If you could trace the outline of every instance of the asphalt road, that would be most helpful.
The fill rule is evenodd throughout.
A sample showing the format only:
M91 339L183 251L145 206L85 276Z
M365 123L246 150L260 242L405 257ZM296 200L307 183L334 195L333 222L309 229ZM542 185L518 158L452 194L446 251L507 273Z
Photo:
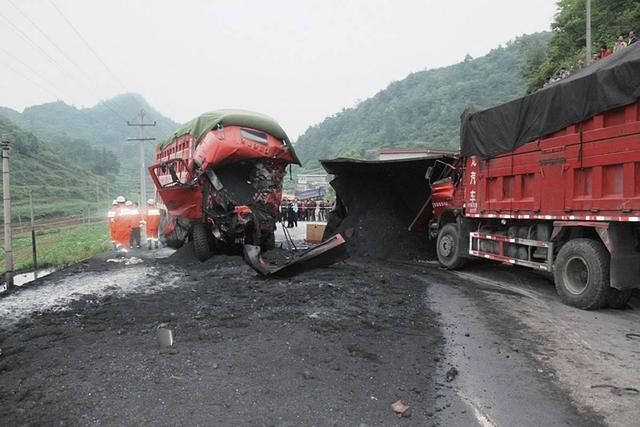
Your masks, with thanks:
M637 305L624 310L579 311L560 304L549 279L527 270L480 263L458 273L445 272L432 262L397 263L359 258L283 280L262 280L239 259L221 255L203 264L192 260L186 250L175 254L165 251L132 253L119 260L108 254L48 276L0 299L0 424L7 425L385 425L520 425L635 425L640 413L640 378L637 372L640 343L640 325ZM173 347L160 347L158 328L172 330L176 338ZM391 405L398 400L409 406L403 417L393 412ZM299 243L300 230L294 230L294 237Z

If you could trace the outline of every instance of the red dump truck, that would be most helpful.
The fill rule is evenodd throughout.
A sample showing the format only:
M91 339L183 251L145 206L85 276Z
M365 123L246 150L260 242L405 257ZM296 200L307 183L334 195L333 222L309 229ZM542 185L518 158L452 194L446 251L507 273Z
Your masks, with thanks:
M460 155L437 161L427 172L432 194L409 229L428 230L432 238L437 239L436 250L439 262L448 269L461 268L468 258L479 258L531 268L552 273L558 294L566 304L585 309L625 306L633 289L640 287L640 103L640 44L590 66L567 79L520 99L489 109L469 109L462 117Z
M278 211L281 200L283 180L288 165L299 161L286 134L276 121L269 117L258 113L235 110L219 110L201 115L179 128L170 139L156 149L156 162L148 169L160 199L159 207L164 211L160 227L161 237L171 246L178 247L189 237L193 242L195 254L202 261L218 252L239 250L245 243L265 249L273 247Z

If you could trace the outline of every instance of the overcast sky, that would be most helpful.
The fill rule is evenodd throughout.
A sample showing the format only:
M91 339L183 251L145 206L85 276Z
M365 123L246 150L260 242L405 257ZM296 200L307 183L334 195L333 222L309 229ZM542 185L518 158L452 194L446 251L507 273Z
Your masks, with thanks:
M243 108L266 113L276 118L293 139L325 117L368 97L412 72L449 65L460 61L468 54L478 57L520 35L549 29L556 9L556 0L243 0L147 0L0 0L0 104L20 111L27 106L60 99L77 107L88 107L123 92L138 92L162 113L179 122L187 121L202 112L220 108Z

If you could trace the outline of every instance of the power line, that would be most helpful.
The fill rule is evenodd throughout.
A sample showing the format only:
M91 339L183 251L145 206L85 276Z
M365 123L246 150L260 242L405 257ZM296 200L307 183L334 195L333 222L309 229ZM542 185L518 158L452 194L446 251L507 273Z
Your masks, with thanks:
M53 0L49 0L49 2L52 6L87 48L102 65L105 69L110 75L113 80L119 85L121 89L124 89L124 92L130 92L126 90L126 86L111 69L107 64L90 44L87 40L73 24L71 21L54 2ZM144 109L146 107L136 99L133 100L139 105L140 109ZM160 127L164 127L161 124Z
M115 81L121 86L123 86L121 81L117 77L111 70L108 66L91 46L88 42L77 29L62 11L58 7L53 1L54 0L49 0L49 2L57 12L64 20L73 31L95 57L103 66Z
M2 49L5 54L21 64L35 76L43 80L49 86L46 87L36 81L30 79L8 64L4 65L16 74L20 74L22 78L58 99L63 99L50 89L53 88L60 93L60 89L50 82L25 62L21 60L14 55ZM0 13L0 17L20 36L38 50L61 71L66 75L69 75L59 62L54 58L42 47L16 25L4 14ZM9 0L13 7L45 38L72 64L88 79L88 74L56 43L23 11L11 0ZM52 5L74 32L81 40L104 67L114 80L122 85L117 77L71 22L57 6L50 0ZM116 117L114 118L127 122L126 118L109 105L109 101L104 100L100 103ZM95 117L87 111L86 116L98 126L102 126ZM81 86L89 89L93 89L80 81L76 80ZM143 106L135 97L134 100L138 105Z
M7 0L37 31L53 46L54 46L59 53L70 63L75 66L78 70L84 74L86 74L76 62L68 56L60 46L50 37L20 8L15 4L13 0Z
M48 88L33 80L29 78L24 74L12 67L9 63L5 62L3 65L24 79L35 86L37 86L44 91L49 93L49 95L54 95L55 98L55 94L48 89Z
M144 137L144 127L156 127L156 121L150 122L144 122L145 112L142 108L138 114L139 122L135 123L127 122L128 126L138 127L139 131L139 136L136 138L127 138L127 141L134 141L140 143L140 206L143 206L143 204L146 199L146 191L145 184L146 172L144 162L144 147L143 143L146 141L155 141L157 138L149 137Z
M0 18L7 22L12 29L16 32L24 39L45 55L46 58L55 65L61 71L66 75L67 71L63 68L59 62L57 61L50 55L39 45L4 15L0 12ZM125 118L112 108L104 101L105 106L120 120L126 123L126 118ZM91 90L92 88L78 81L75 82ZM24 64L23 60L18 62L20 62ZM42 86L36 83L38 86L42 87ZM15 59L15 55L10 55L13 56Z
M0 47L0 52L2 52L9 57L14 61L19 63L25 68L29 71L35 76L40 79L46 84L55 89L59 92L59 88L45 77L22 60L6 50ZM58 95L48 89L46 90L55 97Z
M40 46L36 43L25 33L3 14L0 11L0 17L11 26L12 29L16 32L23 38L40 51L53 63L63 72L66 72L57 61L51 56Z

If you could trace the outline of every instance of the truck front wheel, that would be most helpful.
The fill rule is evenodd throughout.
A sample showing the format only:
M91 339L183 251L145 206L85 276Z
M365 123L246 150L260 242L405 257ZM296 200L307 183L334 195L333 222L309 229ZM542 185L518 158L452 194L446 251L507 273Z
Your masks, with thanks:
M441 265L448 269L459 269L465 264L466 259L462 257L460 241L459 230L456 224L450 223L441 228L438 234L436 252L437 250L437 258Z
M568 241L560 250L554 265L554 280L557 293L565 304L586 310L602 308L607 304L610 293L609 280L610 255L602 243L590 239L580 238Z
M209 242L210 238L209 235L210 233L205 224L201 222L193 223L192 234L192 238L193 242L194 252L197 258L202 262L206 261L208 259L213 255Z

